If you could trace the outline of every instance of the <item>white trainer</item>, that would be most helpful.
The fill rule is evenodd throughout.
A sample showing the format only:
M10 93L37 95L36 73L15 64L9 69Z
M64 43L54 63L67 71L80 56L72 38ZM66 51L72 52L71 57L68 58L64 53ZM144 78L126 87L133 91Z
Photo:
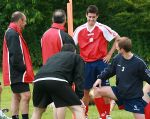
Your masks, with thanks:
M110 115L106 115L106 119L112 119Z
M2 111L1 109L0 112L0 119L13 119L8 117L2 112Z

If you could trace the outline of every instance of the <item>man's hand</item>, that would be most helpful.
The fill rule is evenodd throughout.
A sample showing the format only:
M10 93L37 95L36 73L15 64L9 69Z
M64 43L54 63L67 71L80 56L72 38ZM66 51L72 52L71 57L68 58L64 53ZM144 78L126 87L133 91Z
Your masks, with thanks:
M80 99L81 103L81 106L84 110L85 112L86 107L83 101L81 100Z
M99 85L100 88L101 86L101 79L97 79L95 83L93 84L93 88L95 88Z
M111 54L107 54L103 59L103 60L105 63L109 63L110 60L112 55Z

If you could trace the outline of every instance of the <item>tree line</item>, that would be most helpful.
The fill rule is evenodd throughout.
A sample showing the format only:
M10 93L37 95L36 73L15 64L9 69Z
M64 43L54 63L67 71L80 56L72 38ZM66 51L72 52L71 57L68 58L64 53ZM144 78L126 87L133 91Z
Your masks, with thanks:
M99 16L98 21L109 26L117 32L118 32L120 36L127 36L131 38L133 43L133 52L142 57L145 61L150 62L150 39L149 41L150 33L150 1L148 0L92 0L73 0L73 9L74 25L74 29L78 26L86 22L86 9L90 4L94 4L98 6L99 10ZM68 1L69 0L22 0L21 2L18 0L1 0L0 7L0 37L1 41L0 44L0 62L2 62L2 46L4 34L9 24L11 15L14 11L20 11L24 12L27 17L27 26L26 26L24 31L23 32L24 37L28 45L30 52L33 64L36 68L42 65L42 61L40 41L43 33L51 26L51 22L52 12L56 9L64 9L66 12L66 5ZM67 25L66 23L66 27L67 29Z

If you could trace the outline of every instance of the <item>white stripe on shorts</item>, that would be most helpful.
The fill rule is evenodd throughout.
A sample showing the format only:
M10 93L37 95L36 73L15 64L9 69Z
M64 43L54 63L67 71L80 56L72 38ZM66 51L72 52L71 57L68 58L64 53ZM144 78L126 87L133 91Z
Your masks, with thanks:
M68 84L68 81L63 79L52 77L47 77L43 78L39 78L32 82L34 82L34 83L39 81L48 80L53 80L58 81L67 82Z

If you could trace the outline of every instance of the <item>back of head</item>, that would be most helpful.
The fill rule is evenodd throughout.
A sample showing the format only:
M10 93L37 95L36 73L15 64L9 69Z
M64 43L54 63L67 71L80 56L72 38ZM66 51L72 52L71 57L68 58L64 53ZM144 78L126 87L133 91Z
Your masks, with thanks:
M126 52L130 52L132 48L132 42L130 38L126 37L120 37L118 40L118 45L120 49L124 49Z
M95 5L92 5L88 6L88 7L86 11L86 14L91 13L93 13L97 15L98 16L99 15L97 6Z
M53 12L52 22L53 21L55 23L60 23L60 24L65 22L66 20L66 14L64 10L60 9L56 10Z
M11 17L11 22L18 22L20 18L21 19L24 17L22 16L26 16L22 13L23 12L17 11L13 13Z
M75 52L76 50L75 46L71 44L64 44L61 50L62 51L66 51Z

